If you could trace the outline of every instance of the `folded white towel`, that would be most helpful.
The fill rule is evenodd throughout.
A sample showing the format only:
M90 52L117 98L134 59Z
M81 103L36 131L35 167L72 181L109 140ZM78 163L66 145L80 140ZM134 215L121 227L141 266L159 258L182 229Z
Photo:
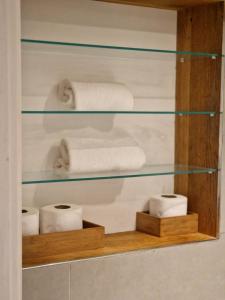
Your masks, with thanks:
M78 110L132 110L134 105L134 101L133 96L126 86L122 84L116 83L105 83L83 82L73 82L66 79L59 83L58 88L58 95L59 99L65 106L67 108Z
M145 164L146 160L145 154L140 147L131 145L132 146L113 146L112 141L108 141L92 139L80 139L68 138L62 140L60 144L60 156L57 160L55 164L55 169L59 171L66 171L70 173L80 173L112 171L132 170L139 169Z

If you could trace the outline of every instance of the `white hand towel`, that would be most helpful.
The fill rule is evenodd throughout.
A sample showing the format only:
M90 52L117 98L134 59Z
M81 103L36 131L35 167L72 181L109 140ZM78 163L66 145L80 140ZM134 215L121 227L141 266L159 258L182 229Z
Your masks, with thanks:
M78 110L132 110L134 106L134 101L133 96L126 86L122 84L116 83L105 83L83 82L73 82L66 79L59 83L58 88L58 98L65 106L67 108Z
M55 169L61 171L67 171L70 173L80 173L97 172L112 171L133 170L140 169L145 164L146 160L145 154L142 149L137 146L132 145L130 146L113 146L113 142L109 141L90 139L78 139L68 138L62 140L60 145L60 149L61 157L57 159L55 165Z
M150 200L149 201L149 211L151 215L161 218L165 217L169 217L182 216L187 214L187 197L186 197L182 195L174 194L170 194L172 195L160 195L152 196Z

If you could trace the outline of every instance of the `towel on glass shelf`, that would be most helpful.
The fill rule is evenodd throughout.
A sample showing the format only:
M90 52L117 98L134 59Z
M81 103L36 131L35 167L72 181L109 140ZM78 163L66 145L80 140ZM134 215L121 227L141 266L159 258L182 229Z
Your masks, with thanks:
M118 83L107 83L85 82L75 82L65 79L58 84L58 96L59 100L63 103L65 107L69 109L80 110L101 110L105 111L124 110L132 110L134 106L134 100L133 96L129 90L125 85Z
M112 171L135 170L140 169L146 162L146 157L144 151L137 145L129 145L119 140L116 144L116 140L89 138L71 138L65 138L61 140L59 148L60 157L58 157L55 163L55 170L60 172L60 171L72 173L82 173Z

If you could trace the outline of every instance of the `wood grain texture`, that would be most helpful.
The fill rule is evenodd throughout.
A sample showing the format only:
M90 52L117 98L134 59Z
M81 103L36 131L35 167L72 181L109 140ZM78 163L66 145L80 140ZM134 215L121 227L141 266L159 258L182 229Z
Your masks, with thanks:
M138 6L150 7L157 8L166 9L170 9L175 10L187 7L191 7L199 5L213 3L218 2L218 0L95 0L93 1L98 1L112 3L122 4Z
M193 57L185 60L182 64L177 57L176 101L176 110L205 111L213 111L218 113L215 117L203 116L193 117L187 116L176 116L175 160L176 164L184 164L202 167L207 167L218 168L219 140L220 112L221 70L221 58L214 59L203 57L199 58ZM224 8L222 2L218 3L192 8L183 9L178 12L177 35L177 50L196 51L208 52L222 54L223 12ZM199 231L206 234L217 236L218 232L219 213L218 192L218 173L213 174L201 174L177 176L175 179L175 192L188 196L189 202L189 210L199 214Z
M158 237L136 231L132 231L128 232L124 232L120 233L109 234L105 236L105 247L93 250L88 250L71 252L66 254L56 255L53 257L45 257L28 260L23 265L23 267L30 267L34 266L60 262L65 261L70 261L80 259L84 259L94 257L98 257L126 252L133 251L148 249L152 249L183 244L204 241L215 240L215 238L204 234L199 233L195 233L183 235L166 237Z
M152 216L147 212L138 212L137 215L137 230L146 233L162 237L185 234L194 233L198 232L198 214L194 213L189 213L189 214L185 216L171 217L163 218L159 218Z
M104 246L104 227L85 221L83 221L83 229L79 230L63 232L59 232L43 234L32 236L27 236L23 237L23 264L26 264L28 261L31 262L36 259L41 259L44 257L48 256L50 260L54 259L55 255L66 255L72 252L85 250L96 249Z
M157 236L161 236L160 233L161 226L160 218L157 218L150 215L149 214L148 212L137 212L136 217L136 230L142 232L153 235Z

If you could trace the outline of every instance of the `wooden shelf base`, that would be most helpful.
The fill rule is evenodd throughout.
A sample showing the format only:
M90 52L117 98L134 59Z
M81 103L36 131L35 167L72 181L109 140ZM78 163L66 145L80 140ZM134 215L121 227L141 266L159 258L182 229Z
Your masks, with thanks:
M111 234L106 235L105 240L105 247L93 250L78 251L64 255L59 255L38 259L33 259L27 262L22 267L30 267L49 264L88 258L97 257L121 253L146 249L151 249L170 246L183 244L204 241L215 240L215 237L200 233L195 233L175 236L163 237L158 237L135 231L130 232L126 232Z
M163 9L173 10L177 10L183 8L196 6L200 5L213 3L218 2L220 1L218 0L93 0L96 1L121 4L139 6L149 7Z

